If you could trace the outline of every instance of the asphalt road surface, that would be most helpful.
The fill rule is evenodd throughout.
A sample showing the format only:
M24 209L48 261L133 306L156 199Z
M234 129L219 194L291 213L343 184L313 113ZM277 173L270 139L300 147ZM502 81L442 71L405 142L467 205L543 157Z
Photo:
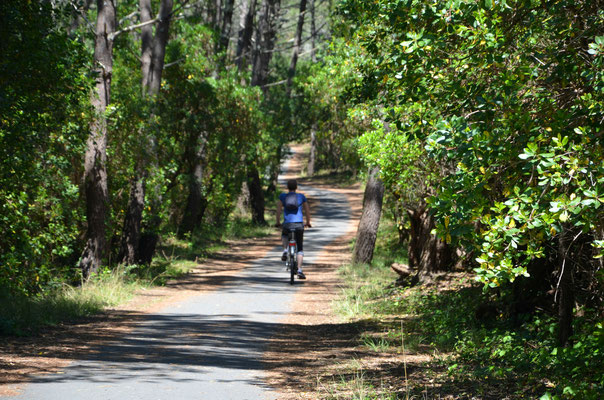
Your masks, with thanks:
M297 280L294 286L289 285L289 276L280 260L281 248L277 245L266 258L257 260L240 274L211 292L192 297L181 303L171 305L157 313L148 314L129 334L105 344L95 352L71 363L57 374L35 376L16 399L64 400L69 399L102 400L151 399L164 400L179 400L276 399L276 393L264 384L262 358L270 337L280 328L280 323L291 310L294 294L301 285L310 284L317 271L311 266L322 248L347 231L350 218L350 208L345 195L301 186L298 190L320 204L313 216L313 228L305 232L305 249L304 270L308 278L307 282Z

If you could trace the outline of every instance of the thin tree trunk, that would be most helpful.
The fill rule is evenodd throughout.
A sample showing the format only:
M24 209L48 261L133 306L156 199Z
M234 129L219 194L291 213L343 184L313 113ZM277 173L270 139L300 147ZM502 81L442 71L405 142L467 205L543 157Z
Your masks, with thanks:
M234 0L225 0L224 11L222 20L221 31L221 35L219 43L219 51L227 51L230 39L232 20L233 13L234 9Z
M135 174L131 180L130 194L123 225L120 251L118 257L119 262L124 263L129 265L141 262L140 257L139 245L141 234L141 227L145 197L146 165L146 159L149 151L147 150L143 156L137 159L135 169ZM142 76L141 83L142 94L145 98L149 92L149 87L151 79L151 73L153 46L153 26L150 24L141 28L141 72ZM152 15L151 0L139 0L140 22L144 23L153 19ZM142 136L146 135L144 127L139 133Z
M379 177L379 167L373 167L370 171L364 194L363 206L363 210L357 233L355 246L353 254L353 261L356 263L371 263L373 256L381 214L384 191L384 186Z
M199 143L192 143L190 146L194 148L189 157L189 161L191 169L189 177L189 192L186 207L180 225L179 233L182 234L191 232L200 225L207 205L207 200L203 195L202 187L203 183L204 166L206 161L207 139L207 133L203 132L195 142L199 141Z
M123 226L122 233L120 251L118 257L119 262L130 265L140 263L139 258L140 224L141 223L144 204L144 181L138 173L131 181L129 200Z
M316 0L311 0L311 59L313 63L317 63L316 50L317 33L316 28Z
M169 30L173 5L173 0L162 0L160 4L159 19L156 27L155 34L152 46L152 52L149 84L148 93L154 98L159 92L161 87L161 83L165 59L165 52L169 37ZM141 240L139 244L139 254L138 258L145 263L150 263L156 247L159 237L158 230L161 223L161 219L159 215L162 201L161 196L161 187L154 187L149 207L151 216L148 225L145 227L147 232L141 236ZM154 134L148 133L148 139L149 143L148 148L151 169L157 169L157 159L158 155L157 146L157 139ZM154 112L149 120L154 120Z
M277 29L277 21L279 13L280 0L263 0L262 10L256 37L256 44L253 56L253 64L251 85L263 87L267 81L270 63L275 41ZM252 221L257 224L267 225L264 217L265 201L262 186L262 181L257 167L252 161L254 160L247 159L247 183L250 194L250 198L252 217Z
M114 2L110 0L97 0L98 9L96 31L94 61L96 76L96 89L92 96L91 102L95 110L95 116L87 142L84 177L85 181L87 225L86 244L79 263L84 278L86 279L99 268L106 253L106 221L108 197L107 172L106 173L107 123L104 115L110 99L113 58L113 42L107 37L114 32L116 27L116 14Z
M149 89L150 73L152 58L153 28L153 24L142 26L141 31L141 62L142 82L141 86L143 95L146 95ZM153 19L152 15L151 0L140 0L139 4L140 12L140 23L144 23Z
M150 165L157 156L156 139L153 134L149 134L147 126L140 134L147 136L146 147L142 156L137 162L135 175L131 181L130 197L123 227L119 260L128 264L146 262L150 262L158 240L157 229L161 221L158 216L161 199L158 187L154 190L151 211L152 216L144 240L141 229L144 208L147 171ZM162 0L160 4L159 18L154 37L151 24L142 28L141 37L141 67L142 79L141 83L143 96L151 95L150 101L154 101L153 96L159 94L165 57L165 51L169 36L169 29L173 4L173 0ZM141 23L152 20L151 0L140 0ZM152 114L150 120L154 119Z
M169 30L173 5L173 0L162 0L160 4L159 21L158 21L152 47L152 63L150 71L149 94L152 95L157 95L161 86L161 82L165 58L165 52L169 36Z
M565 347L573 333L572 324L573 319L574 293L572 283L572 262L568 257L571 244L569 241L569 231L563 230L559 237L558 253L560 262L560 273L557 291L558 301L558 315L559 319L558 326L558 344Z
M307 4L307 0L300 0L299 14L298 19L296 33L294 39L294 47L290 64L288 71L287 86L288 93L290 92L292 84L293 79L295 75L296 68L299 52L303 30L304 21L305 17Z
M309 157L307 172L308 176L312 177L315 174L316 155L317 140L316 137L317 127L317 123L313 121L311 128L311 137Z
M236 61L239 71L242 71L247 65L247 58L251 48L253 32L253 25L257 1L258 0L244 0L244 7L247 5L246 11L243 13L240 22L240 27L236 55Z
M261 15L257 32L256 45L253 57L253 65L251 85L263 87L267 82L269 71L269 65L271 60L274 47L277 29L277 21L279 13L280 0L264 0L262 6Z

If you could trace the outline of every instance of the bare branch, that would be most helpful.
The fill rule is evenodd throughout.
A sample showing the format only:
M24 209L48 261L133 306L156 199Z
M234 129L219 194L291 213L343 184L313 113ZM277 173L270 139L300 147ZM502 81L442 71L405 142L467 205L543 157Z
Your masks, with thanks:
M153 19L140 24L132 25L126 28L120 30L113 33L108 36L108 40L114 40L118 35L138 29L148 25L153 24L159 21L157 17Z
M287 78L286 80L283 80L276 82L271 83L267 84L261 86L264 88L274 86L275 86L287 83Z

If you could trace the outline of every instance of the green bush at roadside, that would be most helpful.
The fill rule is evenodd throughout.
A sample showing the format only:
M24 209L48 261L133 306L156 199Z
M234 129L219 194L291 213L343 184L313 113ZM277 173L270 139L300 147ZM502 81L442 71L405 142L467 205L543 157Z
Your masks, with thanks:
M574 333L569 347L558 347L556 340L556 318L544 311L522 314L512 308L506 301L506 293L512 288L502 288L498 296L486 292L468 275L443 275L430 284L411 287L398 287L393 285L396 276L388 267L396 257L397 248L387 244L396 236L395 225L386 220L381 227L376 251L377 265L348 265L341 268L347 284L335 308L347 318L376 322L364 324L369 328L359 338L360 343L376 352L400 351L402 333L408 351L428 351L435 354L447 354L435 362L446 368L450 379L467 383L478 390L489 390L490 385L505 384L507 395L518 398L564 399L568 398L597 399L604 390L604 331L601 318L589 309L583 309L574 323ZM404 330L400 328L402 319L404 323Z

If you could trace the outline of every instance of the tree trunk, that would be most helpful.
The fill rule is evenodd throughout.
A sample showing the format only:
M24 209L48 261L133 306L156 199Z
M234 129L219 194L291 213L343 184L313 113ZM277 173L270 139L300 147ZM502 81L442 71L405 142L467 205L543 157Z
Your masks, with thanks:
M137 161L136 174L131 181L130 197L128 204L128 210L124 220L119 261L128 264L146 262L150 262L159 238L156 231L161 221L158 216L160 199L159 188L154 189L154 201L151 205L151 213L150 224L147 228L148 232L143 237L141 228L145 198L144 190L148 169L157 155L156 138L148 132L148 127L142 129L140 134L146 136L146 148L142 157ZM159 93L165 57L165 51L169 36L169 30L173 0L162 0L160 6L159 19L154 37L151 24L142 28L141 37L141 67L142 79L141 83L143 95L155 96ZM152 20L151 0L140 0L141 23ZM154 119L152 114L150 120ZM149 101L154 101L153 97Z
M280 0L264 0L263 3L261 13L256 39L256 45L253 57L253 65L251 85L263 87L267 82L269 71L269 65L271 60L274 47L277 29L277 23L279 12Z
M149 88L150 76L150 72L152 60L153 27L154 25L151 24L141 27L141 63L142 81L141 86L143 95L147 95ZM140 0L139 4L140 12L140 23L144 23L153 19L152 13L151 0Z
M299 52L302 37L304 21L305 17L307 4L307 0L300 0L299 13L296 32L294 39L294 47L290 64L288 71L287 86L288 94L291 90L292 83L295 75L296 68Z
M559 237L558 253L560 264L560 273L557 292L558 300L558 315L559 319L558 326L558 344L565 347L573 333L572 324L573 319L574 293L572 282L572 267L573 263L568 257L571 244L569 241L569 231L563 230Z
M280 0L263 0L262 10L256 37L256 43L253 60L252 79L251 86L265 86L268 77L269 66L275 41L277 28L277 21L279 13ZM265 203L260 176L257 166L249 160L247 160L247 183L250 194L251 209L253 222L260 225L267 225L264 217Z
M157 95L161 86L161 82L165 58L165 51L169 37L169 30L173 5L173 0L162 0L160 5L159 18L157 25L152 47L152 64L150 70L149 95Z
M230 39L232 20L233 13L234 9L234 0L225 0L224 10L221 27L221 34L218 51L227 51Z
M435 226L433 218L424 206L416 210L407 210L410 221L410 225L408 249L409 267L417 271L418 277L422 278L439 271L445 271L449 269L453 260L451 247L431 233Z
M317 123L313 121L311 128L311 137L309 157L307 172L308 176L312 177L315 174L316 155L317 139L316 141Z
M182 234L191 232L200 225L207 205L207 200L203 195L202 189L204 168L206 160L207 138L207 133L200 134L198 139L199 143L194 143L190 145L195 149L191 153L189 162L191 167L191 171L189 177L189 192L186 206L184 214L180 224L179 233Z
M119 262L130 265L135 264L140 262L139 258L140 224L142 217L144 202L144 183L142 178L137 175L131 181L129 200L123 226L120 251L118 257Z
M97 18L94 59L94 63L96 75L96 89L92 96L91 103L95 110L95 116L87 142L84 177L85 183L87 225L86 244L79 263L83 276L86 280L91 274L97 271L106 253L106 228L105 224L107 212L108 191L106 165L107 131L107 122L104 115L110 99L113 57L113 42L107 37L114 32L116 27L116 14L114 2L110 0L97 0L97 7L98 11Z
M261 180L256 166L248 162L247 184L250 195L250 201L252 216L252 222L258 225L267 225L264 217L265 203Z
M247 60L248 54L251 48L253 31L253 25L257 0L244 0L243 6L249 5L242 14L240 21L240 27L236 55L236 61L239 71L242 71L247 65Z
M316 0L311 0L311 59L313 63L317 63L316 52L316 43L317 39L316 22Z
M353 262L358 263L371 263L373 256L381 214L384 191L384 187L382 182L379 177L379 167L373 167L370 171L364 194L363 205L363 210L357 233L355 246L353 254Z

